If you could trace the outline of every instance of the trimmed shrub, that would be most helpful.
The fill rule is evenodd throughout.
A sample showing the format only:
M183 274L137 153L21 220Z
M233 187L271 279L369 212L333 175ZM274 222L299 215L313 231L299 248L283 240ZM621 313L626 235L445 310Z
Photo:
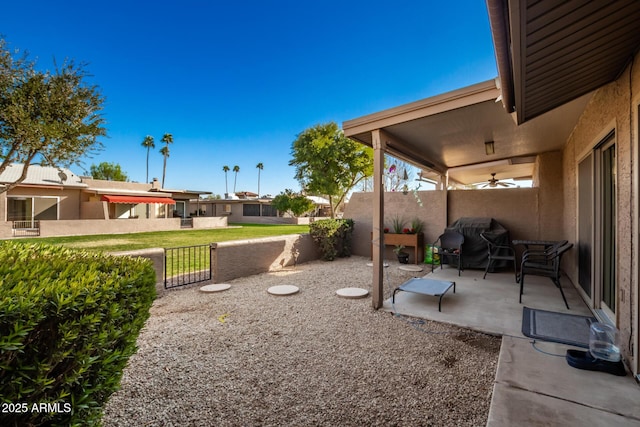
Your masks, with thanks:
M326 219L313 222L310 225L310 234L312 238L319 246L324 260L332 261L337 257L349 257L351 254L351 245L354 222L352 219Z
M136 339L148 316L151 305L155 297L155 274L150 261L67 249L61 247L13 242L2 242L0 246L0 406L0 426L41 425L89 425L99 423L103 404L118 387L122 373L128 359L136 350Z

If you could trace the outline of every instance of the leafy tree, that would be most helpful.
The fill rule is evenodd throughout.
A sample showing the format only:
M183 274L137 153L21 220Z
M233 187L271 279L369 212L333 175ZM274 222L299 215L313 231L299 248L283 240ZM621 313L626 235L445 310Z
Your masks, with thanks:
M310 211L314 209L315 205L312 201L305 196L301 195L297 195L292 197L290 201L290 209L291 213L295 216L299 216Z
M373 174L373 150L346 137L335 122L313 126L303 131L292 144L292 159L288 165L297 167L295 177L307 193L326 195L329 199L332 217L334 217L337 209L343 202L346 196L360 181Z
M121 181L125 182L129 180L127 174L123 172L120 165L115 163L106 162L102 162L98 165L92 164L90 168L90 171L92 178L96 179L112 181Z
M305 196L299 193L295 193L289 188L272 199L272 204L279 212L288 212L297 217L313 209L315 206L313 202Z
M212 195L202 196L201 195L201 200L218 200L222 199L222 196L219 194L210 194Z
M163 189L165 184L166 166L167 159L169 156L169 144L174 143L172 134L165 133L161 140L166 145L159 151L163 156L163 164L162 185Z
M223 171L225 174L225 191L227 195L228 193L228 186L227 177L227 173L230 169L229 166L225 165L223 167Z
M258 170L258 198L260 194L260 174L264 167L263 162L262 164L261 162L257 164L256 167Z
M156 148L155 147L155 142L153 137L149 135L147 135L144 139L141 145L147 149L146 166L146 181L144 182L148 183L149 181L149 157L150 149Z
M60 67L56 67L55 71L37 71L35 62L28 60L27 55L19 55L9 50L4 39L0 40L0 174L12 163L20 163L24 165L22 174L16 181L1 189L0 192L8 191L26 179L28 167L40 159L42 164L60 167L78 163L80 158L101 147L98 137L106 135L106 131L101 113L104 101L96 86L87 85L84 80L87 75L82 66L76 66L72 61L67 61Z
M235 173L234 180L234 194L236 191L236 187L237 175L240 170L240 167L236 165L233 168L233 172Z

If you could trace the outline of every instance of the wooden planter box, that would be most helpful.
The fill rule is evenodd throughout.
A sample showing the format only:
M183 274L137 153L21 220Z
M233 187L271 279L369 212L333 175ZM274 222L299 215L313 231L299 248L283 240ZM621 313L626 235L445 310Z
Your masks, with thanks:
M422 263L424 259L424 237L423 233L413 234L406 234L384 233L384 242L385 246L394 246L401 245L408 249L409 248L413 248L414 262L418 264ZM373 253L373 248L371 253Z

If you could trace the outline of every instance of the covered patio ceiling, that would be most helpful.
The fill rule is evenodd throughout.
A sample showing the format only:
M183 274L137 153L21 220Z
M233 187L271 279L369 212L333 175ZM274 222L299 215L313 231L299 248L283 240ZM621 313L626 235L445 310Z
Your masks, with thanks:
M478 84L344 122L343 127L344 135L372 147L372 131L379 129L384 131L389 138L386 151L391 155L421 167L425 167L443 174L449 172L449 177L464 185L489 180L491 173L496 173L498 179L517 178L531 176L535 154L562 149L592 94L587 94L518 126L511 114L506 112L500 100L500 90L494 79ZM493 141L494 154L486 154L485 142Z

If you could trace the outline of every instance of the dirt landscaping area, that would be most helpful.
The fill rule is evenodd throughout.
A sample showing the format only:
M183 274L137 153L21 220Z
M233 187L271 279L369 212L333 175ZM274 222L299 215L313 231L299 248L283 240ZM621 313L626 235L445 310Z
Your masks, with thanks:
M335 290L346 287L358 287L370 290L372 273L366 258L352 257L331 262L315 261L275 273L267 273L231 281L231 290L207 295L195 287L164 292L153 305L151 316L138 340L139 350L131 359L122 379L122 389L113 395L105 408L104 426L154 425L251 426L369 426L486 425L501 338L442 324L397 316L371 309L371 296L363 299L347 299L336 296ZM385 272L385 291L388 297L394 288L415 274L399 270L394 262ZM270 295L266 291L271 285L297 285L301 292L287 297Z

